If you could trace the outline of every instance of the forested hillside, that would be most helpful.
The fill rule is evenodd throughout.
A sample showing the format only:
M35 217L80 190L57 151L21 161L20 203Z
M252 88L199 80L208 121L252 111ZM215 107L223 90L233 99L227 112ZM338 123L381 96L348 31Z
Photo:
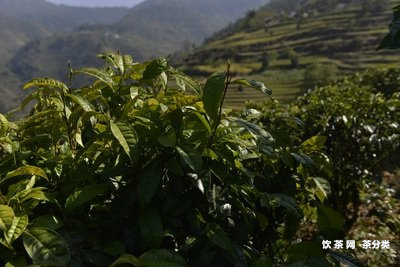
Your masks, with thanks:
M246 17L208 39L206 43L188 56L183 64L186 71L201 76L206 76L214 71L223 69L228 58L233 62L233 69L237 73L264 81L274 91L277 98L283 100L289 100L315 85L324 84L339 77L343 74L348 74L371 67L386 66L394 66L399 62L393 55L399 52L375 51L380 39L384 36L387 30L386 26L391 17L390 7L392 1L377 1L373 0L357 1L329 1L283 0L273 2L256 12L248 13ZM228 93L228 102L230 106L236 107L243 104L245 99L258 100L262 96L249 92L243 92L235 90Z
M20 84L19 78L15 73L11 71L7 63L19 49L23 47L33 39L38 38L46 38L50 36L51 32L45 28L20 21L10 16L4 14L2 8L0 11L0 75L2 82L0 89L0 110L4 110L4 107L10 106L10 102L17 102L17 99L21 94L20 90L15 90L14 86Z

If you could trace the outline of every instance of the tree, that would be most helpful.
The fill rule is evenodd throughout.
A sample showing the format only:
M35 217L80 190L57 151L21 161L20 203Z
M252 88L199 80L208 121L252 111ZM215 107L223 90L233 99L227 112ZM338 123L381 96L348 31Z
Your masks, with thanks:
M261 61L262 65L259 71L261 72L267 70L269 68L271 59L270 60L270 56L268 52L269 51L264 51L262 55Z
M400 27L398 26L400 23L400 5L395 7L393 10L394 10L393 19L389 26L389 32L382 40L377 49L399 49L400 47Z
M296 68L298 65L298 54L291 46L284 51L284 57L285 57L290 60L290 65L292 68Z
M304 79L303 83L305 88L312 88L316 86L322 86L326 85L335 80L336 80L337 76L337 67L334 65L326 64L314 63L310 65L309 65L305 71L304 75Z

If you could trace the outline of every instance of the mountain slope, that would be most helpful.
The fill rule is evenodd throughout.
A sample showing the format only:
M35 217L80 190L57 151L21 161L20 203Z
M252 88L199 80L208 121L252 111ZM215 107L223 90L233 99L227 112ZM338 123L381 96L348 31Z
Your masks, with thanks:
M69 31L80 25L87 24L111 24L120 20L128 13L129 9L127 8L97 8L73 7L62 5L58 5L41 0L0 0L0 10L5 14L27 23L39 25L53 31Z
M185 43L198 44L206 37L221 29L244 14L249 10L260 6L269 0L148 0L131 9L123 19L111 25L83 25L70 32L56 34L51 37L32 41L20 49L7 63L7 66L23 83L36 76L49 76L64 80L66 76L66 63L70 59L74 68L78 68L89 65L95 65L99 62L95 57L96 53L106 50L119 50L123 53L132 54L136 60L143 60L160 56L167 56L182 48ZM0 8L2 3L24 3L29 4L31 0L0 0ZM35 9L40 9L39 7L48 3L41 0L36 0ZM54 16L58 11L48 11L46 16ZM38 20L48 21L39 16ZM75 20L78 24L82 19ZM53 28L60 27L53 24ZM26 14L26 20L30 15Z
M120 22L107 26L82 26L71 33L58 34L50 38L32 42L18 52L9 63L10 68L24 81L38 75L53 75L59 78L64 78L60 74L65 72L65 62L70 59L76 67L82 67L83 63L94 64L95 54L104 50L119 50L124 53L132 54L138 60L143 60L153 57L166 56L181 48L187 39L191 43L199 43L207 36L222 28L251 8L259 6L268 0L249 0L245 2L241 0L148 0L131 9L128 14ZM47 68L49 61L53 68Z
M0 111L4 111L6 107L12 105L21 93L15 86L19 84L19 78L10 70L6 64L19 49L23 47L33 39L31 38L45 38L51 35L49 31L40 27L21 22L0 12L0 69L1 85L0 90L1 94L0 101Z
M180 43L185 39L189 40L193 43L197 43L201 41L206 37L218 31L230 23L236 20L240 17L248 10L257 8L268 1L264 0L164 0L148 0L134 8L131 11L122 21L115 25L116 32L128 32L134 35L142 35L147 38L153 40L167 40L170 42Z
M303 83L304 71L314 63L320 63L320 68L337 68L339 74L351 73L371 67L396 65L399 59L393 56L393 52L379 52L375 51L380 39L385 35L391 16L390 4L382 0L380 8L374 7L370 9L365 4L370 0L356 1L331 1L329 6L328 1L304 0L280 0L270 4L253 13L215 35L204 45L196 50L185 60L183 69L191 73L206 76L215 71L224 69L228 58L232 59L234 72L263 81L272 89L276 98L288 101L307 89ZM256 100L263 99L259 94L248 91L240 92L233 90L228 95L228 103L232 106L239 106L246 100ZM298 5L297 12L292 11L286 12L285 8Z
M44 28L38 26L32 25L22 22L7 15L0 11L0 64L8 60L10 56L34 38L44 38L49 36L52 34Z

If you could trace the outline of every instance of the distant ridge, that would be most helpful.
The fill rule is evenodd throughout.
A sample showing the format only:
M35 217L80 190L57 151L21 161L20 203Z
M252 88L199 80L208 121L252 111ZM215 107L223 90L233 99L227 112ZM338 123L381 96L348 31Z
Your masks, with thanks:
M59 5L48 2L44 0L0 0L0 9L5 14L27 23L39 25L53 31L69 31L81 25L86 24L94 25L97 24L112 24L122 19L129 11L129 9L121 7L115 8L98 8L76 7L72 7L64 5Z

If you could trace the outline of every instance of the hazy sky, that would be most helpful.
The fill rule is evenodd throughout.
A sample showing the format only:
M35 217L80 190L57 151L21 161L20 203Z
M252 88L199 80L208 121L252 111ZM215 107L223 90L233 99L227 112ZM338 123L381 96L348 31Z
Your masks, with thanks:
M102 7L111 6L126 6L131 7L139 3L145 1L143 0L46 0L46 1L58 4L62 4L74 6L91 6L89 7L98 6L104 6Z

